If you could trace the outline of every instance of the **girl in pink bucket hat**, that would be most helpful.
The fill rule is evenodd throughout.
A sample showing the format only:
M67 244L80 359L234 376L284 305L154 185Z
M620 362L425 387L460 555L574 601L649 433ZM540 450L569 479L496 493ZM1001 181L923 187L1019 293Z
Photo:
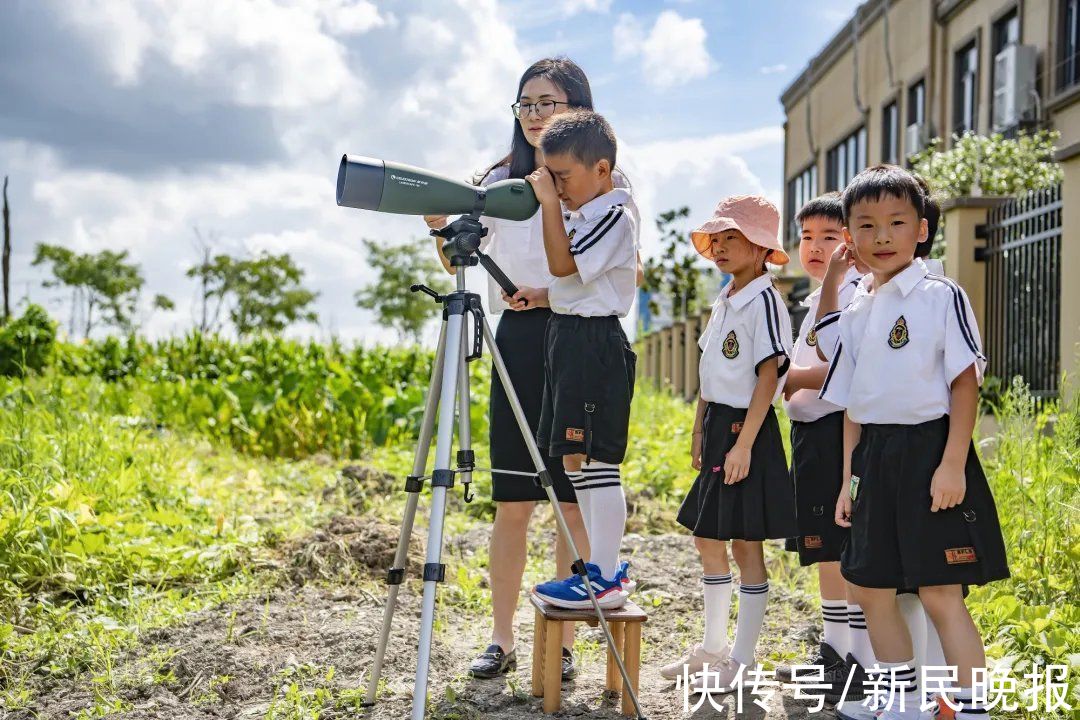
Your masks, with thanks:
M700 388L691 452L692 465L699 473L679 510L678 522L691 531L703 565L705 628L703 641L660 672L669 680L685 676L695 692L734 692L755 664L755 652L770 589L763 554L763 541L797 536L794 489L790 479L781 435L773 404L781 393L792 350L793 335L784 299L774 286L765 263L780 265L790 260L779 242L780 215L770 201L758 196L732 196L720 202L712 217L691 234L695 248L733 278L721 291L701 337ZM728 542L740 571L739 608L734 643L728 644L728 620L733 586L728 557Z

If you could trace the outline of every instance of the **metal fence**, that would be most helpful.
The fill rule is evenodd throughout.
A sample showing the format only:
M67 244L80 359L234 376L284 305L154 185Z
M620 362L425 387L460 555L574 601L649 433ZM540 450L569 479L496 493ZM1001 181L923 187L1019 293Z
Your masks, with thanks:
M1056 397L1059 391L1060 357L1062 203L1061 184L1051 188L1031 192L991 210L982 236L987 242L978 255L986 264L986 292L985 347L989 362L988 373L1007 382L1019 374L1029 384L1033 395L1040 400Z

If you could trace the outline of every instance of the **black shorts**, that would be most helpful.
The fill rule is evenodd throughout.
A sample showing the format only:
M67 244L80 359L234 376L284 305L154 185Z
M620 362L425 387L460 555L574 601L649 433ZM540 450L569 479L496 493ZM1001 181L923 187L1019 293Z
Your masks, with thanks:
M547 323L552 313L547 307L521 311L505 311L500 318L495 335L496 344L503 358L510 379L532 432L538 427L543 397L544 375L544 341ZM535 467L510 405L505 388L493 368L492 373L489 412L489 435L491 464L493 468L521 472L535 472ZM492 499L497 502L532 501L546 500L547 496L537 480L524 476L492 472ZM554 490L558 499L564 502L577 502L575 492L565 473L560 459L545 457L545 463L552 477Z
M537 443L553 457L584 453L588 458L602 462L617 464L622 462L626 453L630 408L634 388L636 357L617 317L583 317L555 313L547 324L545 382Z
M943 456L949 429L948 416L916 425L863 425L861 437L852 460L860 479L852 510L850 537L841 558L841 571L846 580L857 586L873 588L916 588L939 585L980 585L1009 576L1003 539L994 501L972 442L966 462L966 493L962 504L948 510L931 512L930 482Z
M792 452L791 475L795 487L798 528L798 537L789 539L787 549L798 552L801 566L807 566L822 562L838 562L849 531L835 523L835 508L838 496L843 484L843 411L837 411L811 422L791 421L791 444Z
M676 520L698 537L721 540L741 539L754 541L792 537L797 534L795 499L775 410L770 407L752 447L749 474L745 479L732 485L725 485L723 466L726 455L734 445L747 411L710 402L706 407L703 430L702 467L680 509Z

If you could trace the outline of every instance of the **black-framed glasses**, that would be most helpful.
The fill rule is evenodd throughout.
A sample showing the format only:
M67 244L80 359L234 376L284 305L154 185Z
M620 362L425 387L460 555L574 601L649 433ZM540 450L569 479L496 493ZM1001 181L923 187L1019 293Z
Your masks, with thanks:
M538 117L543 118L554 115L557 105L571 105L567 102L548 100L542 100L536 103L526 103L516 102L510 106L513 113L519 119L527 117L535 108Z

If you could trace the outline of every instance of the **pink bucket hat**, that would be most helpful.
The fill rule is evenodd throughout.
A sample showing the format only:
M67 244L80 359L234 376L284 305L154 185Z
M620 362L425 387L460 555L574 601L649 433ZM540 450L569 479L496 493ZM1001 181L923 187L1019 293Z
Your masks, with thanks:
M776 265L788 264L790 258L783 249L779 239L780 215L776 207L762 196L738 195L723 199L717 206L712 217L691 233L691 238L696 250L711 261L712 255L710 235L733 229L739 230L749 241L771 251L766 257L767 262Z

